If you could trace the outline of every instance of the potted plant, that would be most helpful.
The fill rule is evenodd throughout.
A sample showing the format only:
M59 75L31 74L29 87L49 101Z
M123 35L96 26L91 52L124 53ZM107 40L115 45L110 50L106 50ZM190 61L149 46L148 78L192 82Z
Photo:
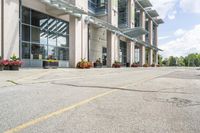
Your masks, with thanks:
M155 67L156 65L155 64L151 64L151 67Z
M114 68L120 68L121 67L121 63L117 61L115 61L112 66Z
M157 64L156 67L160 67L160 64Z
M50 55L49 55L46 61L45 59L43 62L43 68L46 69L57 69L59 66L59 61L52 57L54 56Z
M86 69L88 69L92 67L91 62L86 61L85 59L81 59L81 61L77 63L77 68Z
M10 61L8 60L3 60L1 61L3 66L4 70L10 70Z
M3 71L3 67L4 67L1 55L0 58L0 71Z
M21 68L22 62L23 61L18 60L20 59L16 57L18 56L14 55L10 57L10 60L3 60L2 59L1 64L3 64L4 68L4 70L17 70L18 72L19 68L20 66Z
M19 70L19 66L20 68L22 64L22 60L21 62L20 60L14 53L12 57L11 55L9 62L8 60L8 65L11 71L12 70L18 71Z
M9 62L10 70L18 71L19 69L19 67L21 67L22 62L19 60L12 60Z
M97 68L102 68L102 63L100 58L95 61L97 62L94 62L94 67Z
M148 64L144 64L143 67L149 67L149 65Z
M130 66L133 67L140 67L140 64L138 63L134 63Z

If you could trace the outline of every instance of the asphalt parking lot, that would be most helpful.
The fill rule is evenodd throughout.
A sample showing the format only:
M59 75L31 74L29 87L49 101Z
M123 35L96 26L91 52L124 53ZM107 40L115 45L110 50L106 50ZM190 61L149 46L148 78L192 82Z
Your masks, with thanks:
M118 69L104 68L102 69L90 69L86 70L74 69L58 69L54 70L32 69L23 69L18 72L12 72L6 71L0 72L0 132L11 133L19 132L20 133L200 133L200 71L195 68L122 68Z

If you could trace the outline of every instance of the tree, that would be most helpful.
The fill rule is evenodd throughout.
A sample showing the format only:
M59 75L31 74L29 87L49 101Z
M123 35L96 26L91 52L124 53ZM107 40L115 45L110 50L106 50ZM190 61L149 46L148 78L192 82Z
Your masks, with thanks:
M165 58L162 62L163 65L165 66L169 66L169 63L168 58Z
M162 62L163 58L159 53L158 58L158 63L161 67L162 66Z
M177 61L175 57L171 56L169 58L169 66L176 66L177 65Z
M177 58L177 65L180 66L185 66L185 59L182 55L180 58Z

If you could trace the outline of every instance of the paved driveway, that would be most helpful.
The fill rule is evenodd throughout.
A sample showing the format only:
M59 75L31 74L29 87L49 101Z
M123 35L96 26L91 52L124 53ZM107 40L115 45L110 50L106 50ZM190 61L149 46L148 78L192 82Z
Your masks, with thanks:
M200 133L200 71L195 68L128 68L112 69L106 68L104 69L92 69L88 70L68 69L47 70L39 69L24 69L18 72L0 72L0 132L4 132L11 133L15 132L26 133Z

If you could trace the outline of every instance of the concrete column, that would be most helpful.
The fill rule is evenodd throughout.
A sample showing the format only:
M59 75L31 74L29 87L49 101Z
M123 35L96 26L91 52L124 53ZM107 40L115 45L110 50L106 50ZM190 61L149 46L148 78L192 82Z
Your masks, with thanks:
M127 45L127 62L130 63L131 66L134 62L135 58L135 43L133 42L128 42Z
M153 45L153 22L150 18L148 23L149 25L149 44L152 45ZM151 65L153 64L153 49L151 49L150 48L149 53L148 59L149 57L148 61L150 62L148 62L150 66Z
M132 0L128 0L128 24L130 28L134 28L135 26L135 2ZM131 64L130 65L133 63L134 63L135 47L135 43L131 41L127 43L127 62Z
M158 47L158 26L155 26L155 35L154 33L155 39L155 46Z
M0 3L0 19L1 17L0 22L0 55L2 58L2 19L3 21L2 14L2 8L3 10L2 3L4 1L1 0Z
M70 36L69 43L70 41L69 48L69 66L72 67L76 67L77 63L82 59L84 59L88 60L88 24L84 21L86 16L87 15L82 15L82 17L81 18L77 18L73 16L70 16L69 27L69 38ZM71 0L70 2L76 6L87 11L88 7L87 3L86 5L87 0L82 0L81 2L78 0Z
M144 65L145 63L145 57L146 53L145 55L146 51L145 46L141 46L140 51L140 65ZM141 27L145 29L145 25L146 21L145 12L142 10L140 10L140 17ZM145 42L145 35L142 35L141 38L141 40Z
M133 0L128 0L128 24L130 28L134 28L135 26L135 1Z
M119 41L118 36L109 31L107 31L107 65L108 67L112 67L112 65L115 61L119 61Z
M69 49L69 66L72 67L76 67L77 63L82 59L84 59L88 60L88 26L85 22L84 20L84 16L80 19L73 16L70 16L69 29L69 38L70 36L69 42L70 40Z
M156 25L155 30L155 36L154 34L155 38L155 46L158 47L158 27ZM155 58L156 58L155 61L156 66L158 63L158 51L156 51L156 55Z
M4 18L1 19L1 20L3 19L3 24L4 24L1 30L2 31L3 31L3 38L1 38L1 40L3 39L3 41L1 45L1 50L2 48L1 54L3 51L4 57L5 59L9 59L14 53L18 58L19 56L19 1L17 0L3 0L4 4ZM3 49L2 47L3 44Z
M111 67L115 60L118 61L119 61L119 55L118 57L119 51L118 49L119 45L118 47L119 43L119 39L118 37L115 33L108 31L107 32L107 66L110 67ZM117 27L118 27L118 0L109 0L108 3L108 19L107 17L108 22Z

